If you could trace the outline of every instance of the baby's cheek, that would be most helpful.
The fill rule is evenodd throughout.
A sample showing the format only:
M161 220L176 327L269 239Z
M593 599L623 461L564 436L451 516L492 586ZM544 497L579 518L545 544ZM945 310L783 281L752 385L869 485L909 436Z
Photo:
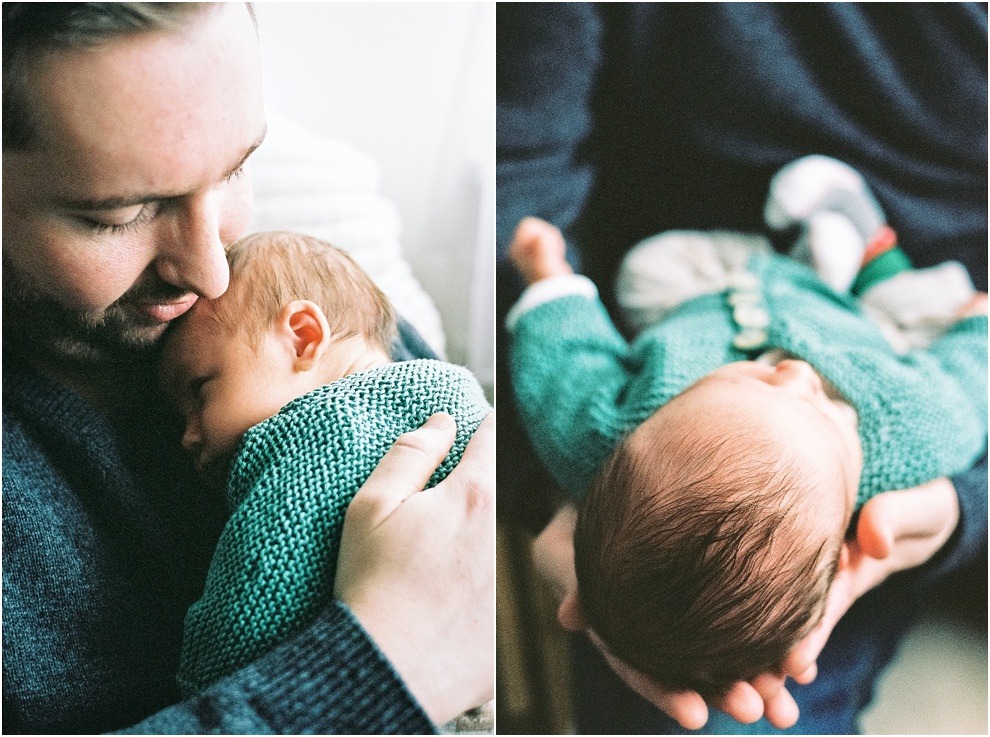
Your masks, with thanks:
M236 407L225 410L221 407L216 407L208 415L204 412L204 426L208 434L208 439L218 454L232 452L240 440L246 430L243 419L236 410Z

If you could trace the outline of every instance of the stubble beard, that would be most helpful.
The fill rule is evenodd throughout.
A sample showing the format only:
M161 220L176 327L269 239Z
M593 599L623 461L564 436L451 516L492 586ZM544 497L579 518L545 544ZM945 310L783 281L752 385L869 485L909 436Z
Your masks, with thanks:
M135 302L173 299L179 291L169 285L136 286L109 306L99 310L81 311L68 308L46 295L29 277L4 257L3 262L3 338L5 344L34 357L78 364L98 365L146 360L166 330L167 325L142 316L133 306Z

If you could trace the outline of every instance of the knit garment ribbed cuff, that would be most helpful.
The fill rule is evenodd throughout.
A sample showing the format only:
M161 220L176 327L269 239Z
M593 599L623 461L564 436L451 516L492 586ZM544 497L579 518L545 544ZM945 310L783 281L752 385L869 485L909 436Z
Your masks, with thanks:
M306 632L273 652L274 658L262 658L250 668L267 682L251 703L276 734L436 734L436 729L385 656L377 647L346 605L335 601Z
M507 314L506 321L506 327L508 331L512 332L522 315L538 306L562 297L574 295L585 296L590 299L595 299L598 295L598 290L592 281L583 275L573 274L565 274L543 279L530 285L523 293Z

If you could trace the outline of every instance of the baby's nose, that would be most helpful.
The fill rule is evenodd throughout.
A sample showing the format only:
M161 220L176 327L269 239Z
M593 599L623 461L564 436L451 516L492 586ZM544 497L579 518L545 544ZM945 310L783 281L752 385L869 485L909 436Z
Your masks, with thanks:
M191 455L196 456L201 448L203 443L198 422L191 418L187 423L181 442L182 447L184 451Z
M789 359L780 362L776 368L774 376L774 383L779 386L803 394L813 395L820 393L823 389L821 378L809 364L803 361Z

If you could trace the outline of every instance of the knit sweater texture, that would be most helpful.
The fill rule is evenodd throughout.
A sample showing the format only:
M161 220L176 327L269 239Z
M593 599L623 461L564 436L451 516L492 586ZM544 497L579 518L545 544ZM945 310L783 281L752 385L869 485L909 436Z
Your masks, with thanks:
M850 298L832 292L809 268L777 254L752 257L747 270L759 277L761 297L771 318L766 348L779 348L808 362L857 409L864 462L857 500L859 506L876 493L916 486L931 479L964 471L983 455L987 439L987 318L970 318L957 324L928 349L898 356ZM622 439L676 395L724 364L754 357L734 347L733 340L738 331L725 293L704 295L685 303L666 319L643 331L631 345L618 333L600 302L580 296L567 296L544 303L523 314L514 327L511 361L514 389L536 450L561 485L578 497Z
M130 406L112 415L99 411L72 391L19 360L5 340L3 386L3 732L10 734L83 734L122 730L135 733L320 734L431 733L434 727L389 662L343 603L328 603L310 626L257 660L183 702L176 685L184 614L200 593L225 512L222 499L200 487L178 442L181 431L153 383L134 395ZM141 373L154 379L153 365Z
M426 487L437 485L459 461L469 440L490 409L479 384L467 370L440 361L421 359L356 372L290 402L276 415L250 429L242 440L229 476L228 500L232 513L222 533L210 567L203 596L190 608L186 619L179 684L185 692L198 691L249 662L313 622L331 598L346 506L399 436L420 427L433 413L444 412L453 416L457 426L455 444Z

